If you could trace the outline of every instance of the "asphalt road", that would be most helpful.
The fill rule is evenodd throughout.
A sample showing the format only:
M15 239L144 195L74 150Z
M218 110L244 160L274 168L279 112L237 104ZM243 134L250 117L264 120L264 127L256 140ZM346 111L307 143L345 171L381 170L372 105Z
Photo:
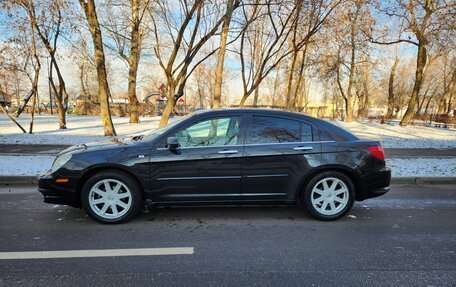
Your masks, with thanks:
M128 256L88 257L93 251L84 252L87 256L78 258L30 259L2 259L5 253L0 253L0 286L118 286L122 285L139 286L370 286L428 285L439 286L456 286L456 186L443 185L425 186L406 186L393 186L392 191L383 197L356 204L347 217L335 222L320 222L312 219L298 207L266 207L174 208L158 209L143 213L130 223L110 226L94 223L82 210L42 203L39 195L32 186L0 187L0 252L50 251L99 250L139 248L192 247L194 254L146 256Z

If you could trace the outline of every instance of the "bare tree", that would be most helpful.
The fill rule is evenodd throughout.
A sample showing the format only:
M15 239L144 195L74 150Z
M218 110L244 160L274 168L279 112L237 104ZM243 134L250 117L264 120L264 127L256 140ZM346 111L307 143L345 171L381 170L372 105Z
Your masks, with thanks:
M365 43L364 35L362 31L370 26L366 25L371 22L366 11L366 2L356 0L348 3L347 11L343 20L347 20L348 28L347 32L349 41L347 44L349 58L347 66L348 70L348 83L345 93L341 82L340 75L343 62L338 66L337 77L337 83L345 102L345 121L350 122L353 120L353 109L354 104L353 89L357 65L359 61L357 53L360 53L362 48ZM341 47L338 53L338 58L343 59L343 51Z
M33 127L35 111L36 104L37 106L39 74L40 74L41 66L39 51L39 47L36 41L36 30L35 32L36 24L34 19L33 2L23 0L21 1L8 3L4 7L10 11L17 8L23 9L27 16L20 18L21 17L15 19L20 21L12 25L18 33L10 39L16 46L15 53L18 53L12 57L20 58L24 58L23 64L13 65L14 70L24 73L28 78L31 84L31 89L22 107L19 107L16 113L16 118L20 115L31 97L32 99L32 106L29 133L33 133ZM29 68L33 68L33 72L29 72ZM29 28L24 30L24 26Z
M246 101L252 93L256 91L261 83L278 65L295 51L301 50L320 29L337 6L339 5L340 1L328 1L322 0L309 2L308 5L301 5L302 2L298 0L292 3L280 1L271 1L265 3L249 6L243 10L243 16L246 26L259 27L264 30L264 34L259 41L251 41L251 35L259 32L255 29L245 29L241 36L239 50L241 65L241 73L243 84L243 96L240 102L241 106L245 105ZM299 38L297 36L292 46L288 45L290 35L293 33L295 27L302 24L301 19L306 19L306 23L307 30L303 31ZM255 55L255 57L246 58L246 51L250 51L250 55ZM254 25L256 21L260 21L260 25ZM254 50L260 46L260 50Z
M410 33L417 39L415 40L402 38L391 40L384 39L387 37L381 35L378 39L371 41L378 44L387 45L402 43L408 43L417 46L415 79L414 86L410 98L407 109L400 123L401 126L407 126L412 119L415 113L415 109L419 103L419 95L423 79L423 74L427 61L427 47L431 41L433 41L441 31L450 28L454 22L454 14L450 9L456 7L456 3L449 2L442 0L423 0L417 1L399 0L395 0L395 3L388 6L382 11L388 16L397 18L400 22L404 24L404 33Z
M33 65L34 69L34 76L32 84L32 88L33 96L31 116L29 131L30 135L33 131L33 127L34 121L35 110L38 94L38 87L39 75L41 68L40 58L39 58L37 50L37 46L35 38L35 28L32 21L29 22L30 26L30 35L32 46L33 55L34 61ZM31 14L31 10L26 12L30 15ZM23 6L26 8L27 10L27 6Z
M456 58L452 54L453 58L446 57L443 64L442 91L440 97L439 103L438 114L450 114L452 110L452 102L454 94L456 91Z
M177 101L183 95L186 82L197 66L216 52L219 48L203 53L200 52L205 45L217 32L225 19L226 11L221 13L217 3L212 3L201 0L195 0L190 3L184 0L180 0L177 7L171 7L169 2L158 2L152 7L148 9L152 19L153 26L152 31L155 38L155 43L154 52L167 80L167 102L159 125L162 126L167 123Z
M65 83L57 59L57 48L58 40L62 33L62 25L64 17L61 11L67 7L68 3L60 0L40 2L39 10L37 10L34 0L21 0L20 3L27 12L28 15L36 33L46 49L51 60L51 65L55 70L58 80L58 85L55 84L52 78L52 67L51 70L51 75L49 81L57 99L57 104L59 115L59 129L66 129L66 113L68 106L68 95ZM47 16L43 11L51 13Z
M387 107L386 120L390 120L393 116L394 106L395 97L394 96L394 83L396 72L397 66L399 63L399 57L396 55L392 66L390 72L388 84L388 102Z
M139 114L138 107L139 103L137 97L137 83L138 69L140 61L145 31L143 27L143 21L147 7L149 6L150 0L129 0L129 5L125 4L120 4L116 1L109 0L107 3L108 9L106 15L107 20L100 24L106 31L108 36L113 39L113 46L106 42L103 44L115 51L120 58L128 65L128 94L130 110L130 123L139 123ZM113 7L120 6L122 10L126 5L129 10L128 16L121 13L113 13Z
M234 8L239 6L238 0L228 0L226 4L226 12L224 16L223 23L221 31L220 40L220 47L217 60L217 65L215 73L214 101L212 107L215 108L219 108L221 100L222 92L223 73L224 67L225 55L227 47L227 41L230 24Z
M100 103L100 108L104 131L104 136L115 136L116 134L114 126L112 122L109 101L110 96L111 98L107 77L104 49L103 48L103 41L95 5L94 0L79 0L81 6L85 14L89 27L90 32L92 36L95 57L95 61L98 79L98 88Z

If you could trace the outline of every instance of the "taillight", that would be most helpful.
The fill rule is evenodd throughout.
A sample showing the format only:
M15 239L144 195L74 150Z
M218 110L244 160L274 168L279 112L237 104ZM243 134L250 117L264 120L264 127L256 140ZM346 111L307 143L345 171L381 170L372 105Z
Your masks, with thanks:
M368 149L372 156L373 156L378 159L383 160L385 159L384 151L382 146L369 146Z

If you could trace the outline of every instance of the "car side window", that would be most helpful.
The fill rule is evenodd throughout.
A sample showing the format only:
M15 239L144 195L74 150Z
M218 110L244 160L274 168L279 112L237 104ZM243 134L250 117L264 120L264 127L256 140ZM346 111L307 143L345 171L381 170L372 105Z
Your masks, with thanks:
M201 121L186 128L181 130L174 135L178 140L181 147L215 146L233 145L237 145L240 137L240 128L241 116L233 116L231 117L226 117L214 118Z
M248 135L247 143L251 144L260 143L276 143L299 142L301 141L301 123L297 121L282 118L261 116L253 116L250 126L247 133Z

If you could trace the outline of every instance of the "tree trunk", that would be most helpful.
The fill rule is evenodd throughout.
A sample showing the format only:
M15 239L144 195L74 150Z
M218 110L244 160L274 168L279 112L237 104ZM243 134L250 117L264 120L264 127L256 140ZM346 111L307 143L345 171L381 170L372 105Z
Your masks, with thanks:
M359 105L358 113L358 117L361 118L366 118L368 117L369 97L369 91L367 85L367 81L363 81L363 90L360 94L359 92L359 101L358 105Z
M399 62L399 58L396 56L392 67L390 72L388 88L388 103L387 105L388 107L386 115L386 120L390 120L393 116L394 108L394 103L395 99L394 94L394 80L397 67L397 66Z
M446 96L448 93L448 97L449 101L448 100L447 114L450 114L452 110L453 102L453 98L454 92L456 85L456 70L453 70L452 76L444 92L444 96Z
M259 87L257 87L254 92L253 107L257 107L258 103L259 91Z
M175 103L174 97L175 91L175 87L172 85L170 85L168 92L167 102L161 118L160 120L159 127L165 126L168 123L170 115L171 115L174 108L176 101Z
M307 90L306 85L304 74L306 58L307 45L306 44L302 52L302 57L300 65L299 70L296 87L295 88L295 95L293 103L293 106L297 105L297 109L299 112L302 108L304 104L304 100L307 94Z
M340 63L338 63L338 66L336 70L336 81L339 91L342 96L344 100L345 108L344 107L341 117L342 115L342 120L345 121L347 116L347 110L348 110L347 106L348 106L347 102L347 98L344 91L340 78Z
M444 96L442 96L439 101L437 112L437 114L443 114L445 112L446 108L446 100Z
M246 102L246 101L251 94L252 92L251 90L249 91L244 93L244 94L241 100L239 105L240 107L244 107Z
M32 44L34 51L34 57L36 62L36 66L34 68L34 79L32 85L32 91L34 92L32 104L31 118L30 120L29 133L31 134L33 133L33 129L35 112L35 108L37 104L38 94L38 90L39 74L41 69L41 65L39 57L37 53L34 31L33 24L31 24L31 29ZM38 107L38 112L39 110L39 105Z
M20 99L18 102L19 105L18 108L14 114L14 117L18 118L21 115L29 101L33 96L34 90L32 89L26 96L24 99L24 103L21 107L20 104Z
M415 112L415 108L418 104L418 97L422 83L423 75L423 71L426 64L427 58L425 44L423 39L419 39L417 58L417 64L415 76L415 81L411 97L409 101L408 107L400 123L400 126L405 126L409 124L413 117Z
M296 101L296 95L297 97L296 89L293 94L293 83L296 64L297 59L299 50L296 44L298 27L298 21L300 17L301 8L302 4L302 0L297 0L295 5L296 9L296 17L295 22L293 26L293 35L291 40L293 49L291 61L290 66L290 73L288 79L288 83L286 93L286 109L290 111L294 108Z
M131 0L132 6L132 17L131 46L129 60L128 88L128 92L130 111L130 123L139 123L138 102L136 93L137 79L137 73L140 55L140 25L139 0Z
M355 42L355 33L353 25L352 24L351 31L351 49L350 68L348 85L345 104L346 106L346 116L345 121L348 122L352 122L353 120L353 111L352 92L353 84L355 69L356 49Z
M136 93L136 89L137 83L136 85L137 73L138 62L139 61L135 60L135 63L130 64L128 80L128 92L130 111L130 123L139 123L139 115L138 106L139 104Z
M430 88L430 87L429 85L422 97L422 100L420 101L418 109L417 114L422 114L421 112L426 98Z
M68 95L66 91L66 88L65 83L61 74L60 69L57 64L55 58L53 61L50 61L54 63L54 65L57 75L59 82L59 92L55 91L55 94L57 98L57 102L59 115L59 125L60 129L67 129L66 122L66 113L68 106Z
M429 98L428 102L427 103L424 111L424 115L427 115L428 113L428 109L432 99L434 96L434 94L432 94Z
M59 92L56 87L55 84L52 79L52 76L51 77L50 75L50 84L52 89L58 100L56 101L59 117L59 128L62 129L66 129L66 110L64 106L62 101L62 97L59 97ZM51 67L52 67L52 61L54 60L51 60ZM51 70L51 74L52 75L52 69Z
M212 107L216 109L220 107L221 99L222 88L223 78L224 62L226 50L226 45L228 34L229 27L232 15L234 0L227 0L227 10L223 24L221 33L220 38L221 36L220 43L220 48L217 61L217 65L215 75L214 99Z
M293 86L294 72L296 65L297 55L298 51L295 50L292 55L292 57L290 60L290 68L286 93L286 109L290 111L291 111L293 107L294 99L297 95L292 95Z
M33 96L32 105L31 116L30 120L29 133L32 134L33 132L34 118L35 114L35 110L37 102L38 92L36 92Z
M87 0L87 3L83 0L79 0L84 11L88 22L94 46L95 54L95 61L98 79L98 84L101 112L101 116L104 128L104 136L115 136L116 134L112 121L109 103L110 94L105 63L105 58L101 33L96 11L94 0Z
M452 97L453 99L453 92L450 92L449 101L448 100L447 114L450 114L452 110L453 106Z

